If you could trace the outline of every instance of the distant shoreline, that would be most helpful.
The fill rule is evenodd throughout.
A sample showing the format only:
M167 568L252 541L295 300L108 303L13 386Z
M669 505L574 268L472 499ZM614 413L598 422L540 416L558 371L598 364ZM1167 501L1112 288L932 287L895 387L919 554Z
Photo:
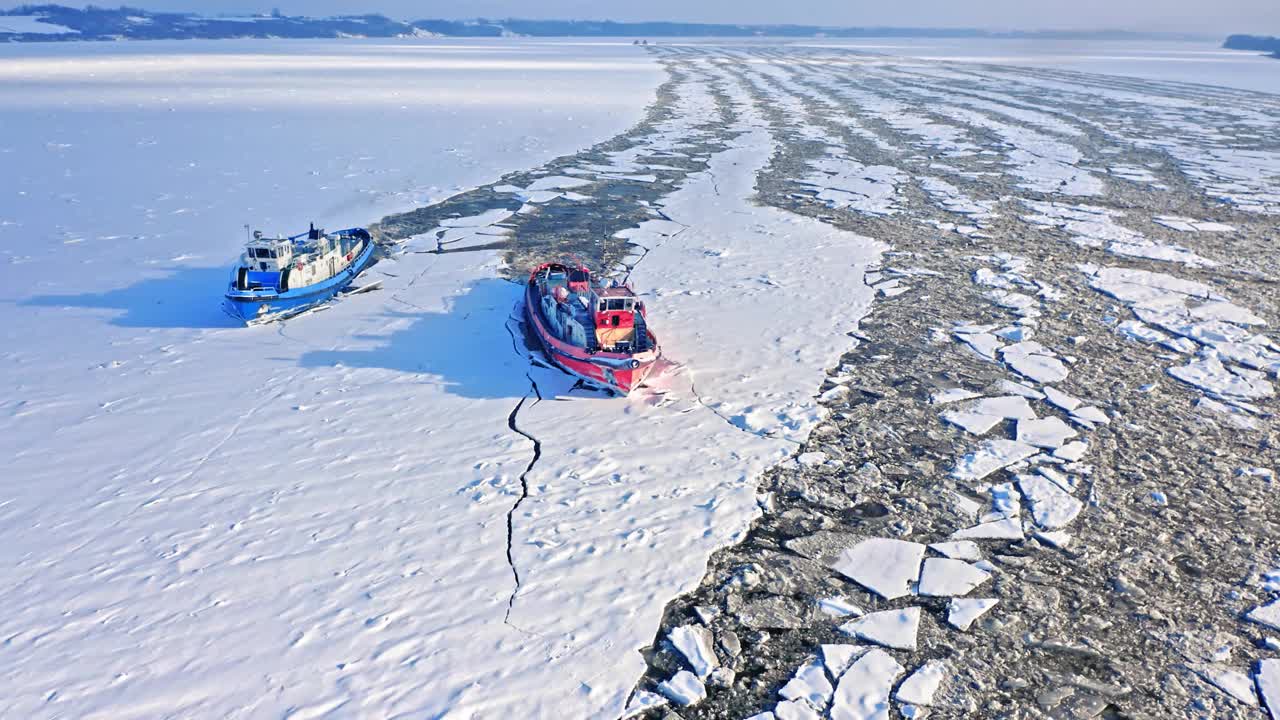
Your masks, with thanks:
M501 19L451 20L429 19L404 22L376 14L328 17L287 16L276 14L233 17L145 11L131 8L73 8L57 5L37 5L0 12L0 42L45 42L198 39L297 39L443 37L475 38L524 37L687 38L692 37L830 39L870 38L1011 39L1038 41L1077 40L1127 40L1216 41L1220 36L1180 33L1147 33L1124 31L994 31L975 29L872 27L835 27L804 25L748 25L660 22L633 22Z

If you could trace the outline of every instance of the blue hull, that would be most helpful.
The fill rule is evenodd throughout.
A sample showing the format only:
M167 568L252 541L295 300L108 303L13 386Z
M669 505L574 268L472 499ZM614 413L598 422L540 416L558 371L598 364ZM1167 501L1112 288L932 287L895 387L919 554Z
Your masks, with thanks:
M366 242L366 246L359 256L346 268L333 277L323 282L290 290L283 293L240 291L235 288L235 275L234 271L229 289L225 296L222 308L231 316L248 324L262 323L294 315L328 301L344 289L370 264L375 248L374 242Z

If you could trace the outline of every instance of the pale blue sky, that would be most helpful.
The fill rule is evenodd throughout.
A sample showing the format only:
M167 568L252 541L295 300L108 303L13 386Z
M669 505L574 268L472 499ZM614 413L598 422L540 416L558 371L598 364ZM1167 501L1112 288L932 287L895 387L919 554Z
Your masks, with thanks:
M261 12L276 7L289 14L320 15L340 13L378 12L400 19L498 17L685 21L739 23L786 23L864 26L973 27L996 29L1120 29L1214 33L1237 32L1280 35L1280 0L734 0L372 0L132 0L127 4L153 9L189 10L208 13ZM11 7L21 3L0 1L0 6Z

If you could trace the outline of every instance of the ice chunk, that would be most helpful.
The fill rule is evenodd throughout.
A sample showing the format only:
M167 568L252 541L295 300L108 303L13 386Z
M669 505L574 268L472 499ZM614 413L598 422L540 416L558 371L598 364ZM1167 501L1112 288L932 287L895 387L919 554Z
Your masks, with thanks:
M706 690L702 680L692 673L686 670L681 670L668 680L659 684L659 691L672 701L682 706L688 706L696 704L706 698Z
M1244 325L1265 325L1265 320L1246 309L1227 301L1215 301L1192 307L1189 311L1191 317L1201 320L1215 320Z
M650 710L666 706L669 702L667 698L653 692L642 690L638 690L626 705L620 720L628 720L643 715Z
M706 678L719 664L713 645L713 639L710 630L700 625L686 625L670 630L669 639L672 644L686 659L699 678Z
M1045 396L1048 402L1068 412L1073 411L1081 405L1082 401L1074 397L1051 386L1046 386L1044 389Z
M967 631L973 623L998 603L998 599L992 598L984 598L978 599L955 598L950 601L948 612L948 623L962 631Z
M808 703L801 701L784 701L778 703L773 710L773 714L776 720L821 720L820 714L811 707Z
M1037 473L1049 480L1068 493L1074 492L1074 484L1069 477L1050 467L1042 465L1036 468Z
M1031 399L1043 399L1045 395L1032 387L1025 384L1005 379L1001 379L995 386L1001 391Z
M890 708L889 697L895 680L904 672L904 668L885 651L877 648L869 651L857 660L842 676L836 690L830 714L831 720L888 720Z
M1072 540L1072 536L1068 533L1064 531L1041 531L1034 534L1035 538L1052 547L1059 548L1064 548L1068 546Z
M1280 630L1280 599L1277 599L1268 604L1256 607L1247 613L1245 617L1250 621L1264 625L1276 630Z
M916 646L920 612L920 608L913 606L898 610L889 610L872 613L839 626L840 632L880 645L901 650L914 650Z
M1273 720L1280 720L1280 659L1264 659L1258 663L1255 673L1255 677L1258 693L1261 697L1264 706Z
M951 541L931 544L928 547L938 553L952 559L971 561L978 561L982 559L980 547L973 541Z
M1071 462L1077 461L1083 457L1087 451L1088 447L1087 443L1082 441L1068 443L1053 452L1054 457Z
M965 411L985 415L990 415L1008 419L1033 419L1037 417L1026 397L1018 395L1000 397L986 398L967 405L961 408Z
M821 646L824 664L831 678L836 679L840 678L850 665L859 657L869 649L868 647L848 644L825 644Z
M1263 373L1239 368L1227 369L1215 355L1210 355L1197 361L1193 361L1184 366L1170 368L1166 371L1172 376L1186 383L1215 394L1248 399L1270 398L1274 393L1274 389Z
M1258 699L1254 691L1254 683L1245 673L1215 665L1195 665L1191 668L1205 680L1245 705L1257 707Z
M892 599L908 595L912 584L918 577L925 546L919 543L885 538L872 538L859 543L852 548L846 549L832 566L834 570L887 599Z
M1030 341L1004 347L1000 351L1002 358L1013 370L1030 379L1043 383L1059 382L1067 378L1068 372L1064 364L1038 343Z
M962 560L935 558L928 558L924 562L918 590L920 595L949 597L965 595L989 579L990 574Z
M1071 413L1071 419L1082 422L1085 424L1108 424L1110 419L1105 412L1098 408L1093 406L1085 406L1077 409Z
M829 615L836 617L846 617L852 615L858 616L864 614L864 611L858 606L850 602L844 598L836 597L818 599L818 605L820 610Z
M954 532L950 537L957 540L966 539L974 540L979 539L1020 540L1024 537L1020 518L1009 518L983 523L972 527Z
M1018 486L1031 503L1032 517L1039 526L1050 530L1060 528L1072 522L1083 508L1082 502L1070 494L1056 483L1040 475L1018 475Z
M1046 449L1056 449L1060 447L1068 440L1076 436L1077 432L1058 417L1030 420L1018 420L1016 438L1020 442Z
M952 472L953 477L963 480L978 480L996 471L1037 454L1039 449L1025 443L1003 439L993 439L985 442L975 450L961 458Z
M931 706L935 695L946 675L948 668L947 661L934 659L928 661L904 680L898 688L894 696L899 702L926 707Z
M817 659L812 659L801 666L790 681L785 684L779 691L779 695L787 700L803 700L815 708L824 709L829 703L834 689L826 674L823 662Z
M956 333L956 337L968 346L981 357L994 362L996 358L996 354L1003 346L999 339L989 333L967 334Z
M774 713L770 711L766 711L743 719L746 720L777 720L777 719Z
M980 397L980 393L961 388L952 388L946 390L938 391L932 394L931 401L934 404L945 404Z
M959 427L972 434L980 436L985 434L1004 421L1002 417L971 412L954 410L944 412L941 416L943 420Z

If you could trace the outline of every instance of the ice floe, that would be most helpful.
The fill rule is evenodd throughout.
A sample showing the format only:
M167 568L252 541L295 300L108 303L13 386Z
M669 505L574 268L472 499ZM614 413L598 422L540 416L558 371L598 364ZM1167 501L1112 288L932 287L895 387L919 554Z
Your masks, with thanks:
M980 569L965 561L946 558L928 558L924 562L918 588L919 595L941 597L964 596L990 578L990 573Z
M1024 540L1024 535L1021 522L1018 518L1007 518L978 524L978 525L953 532L950 538L958 540L964 539L975 540L979 539L1002 540Z
M792 679L785 684L779 691L779 695L787 700L803 701L818 709L824 709L830 701L834 689L828 677L822 660L813 659L801 666L796 672Z
M1158 216L1153 218L1153 222L1181 232L1235 232L1236 228L1227 224L1210 221L1203 221L1174 216Z
M895 681L905 670L890 654L876 647L868 651L855 661L840 678L834 696L830 712L830 720L890 720L890 695Z
M1117 223L1116 219L1123 216L1122 212L1095 206L1024 200L1025 204L1034 210L1036 214L1024 216L1024 220L1034 225L1059 229L1069 234L1074 242L1085 247L1101 247L1114 254L1175 262L1195 267L1214 267L1217 263L1201 256L1186 248L1156 241Z
M637 690L627 704L624 710L620 720L629 720L643 715L652 710L667 706L670 702L667 697L645 690Z
M781 701L776 705L772 713L775 720L821 720L821 715L811 706L807 702L798 700L792 701Z
M1264 659L1259 662L1255 671L1255 679L1258 693L1264 706L1273 720L1280 720L1280 659Z
M1253 707L1259 705L1254 681L1246 674L1237 670L1216 665L1196 664L1191 668L1206 681L1243 704Z
M1001 356L1006 364L1021 375L1037 382L1046 383L1059 382L1067 378L1068 371L1064 363L1053 353L1039 343L1032 341L1028 341L1004 347L1000 351Z
M845 644L823 644L821 648L824 665L831 678L838 679L856 659L869 650L869 646L864 646Z
M687 625L674 628L669 632L669 639L672 644L685 658L697 676L704 679L718 666L719 662L714 649L711 631L702 625Z
M659 684L659 691L672 701L681 706L688 706L697 704L706 698L706 689L704 683L694 674L686 670L680 670L670 679Z
M994 598L954 598L949 602L947 622L961 631L967 631L975 621L1000 602Z
M981 548L977 543L970 541L950 541L931 544L927 547L948 558L975 562L982 560Z
M900 702L908 704L927 707L933 705L935 696L949 670L949 663L944 660L933 659L928 661L907 677L899 686L893 697Z
M832 567L838 572L884 598L890 600L910 594L912 584L917 580L926 546L913 542L883 538L872 538L860 542L852 548L845 549Z
M917 641L917 635L921 608L912 606L907 608L875 612L845 623L838 628L841 632L878 645L901 650L915 650Z
M1058 484L1041 475L1023 475L1018 475L1018 486L1031 505L1031 514L1037 525L1048 530L1061 528L1073 521L1083 508L1083 503L1072 495Z
M951 388L933 393L930 401L934 404L945 404L981 397L981 394L973 391L961 388Z
M1041 419L1025 419L1017 421L1016 441L1037 447L1053 450L1063 446L1065 442L1079 434L1058 417L1050 417Z
M1276 630L1280 630L1280 598L1268 604L1256 607L1249 611L1245 617L1250 621L1261 624Z
M958 460L952 472L953 477L963 480L976 480L981 479L992 473L1038 454L1040 449L1028 444L1006 439L992 439L985 441L976 449Z

